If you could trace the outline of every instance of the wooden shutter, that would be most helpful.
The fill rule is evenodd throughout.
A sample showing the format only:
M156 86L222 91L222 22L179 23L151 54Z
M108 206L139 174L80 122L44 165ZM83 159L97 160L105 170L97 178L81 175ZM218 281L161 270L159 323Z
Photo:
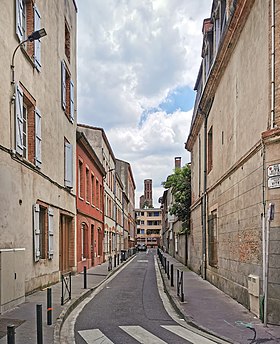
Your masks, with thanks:
M73 187L73 147L70 143L66 142L65 143L65 186L71 188Z
M66 109L66 72L65 65L64 61L61 61L61 92L62 107L65 112Z
M40 226L39 222L40 208L39 204L35 204L33 207L33 219L34 243L34 258L35 262L39 261L41 253L40 250Z
M15 121L16 141L16 152L22 156L23 154L23 91L19 85L17 83L16 88L15 111Z
M40 168L41 166L42 161L41 158L41 141L42 143L41 134L41 116L40 112L38 108L35 108L35 165Z
M74 84L72 80L70 82L70 119L73 124L74 121Z
M34 63L37 70L40 71L41 69L41 42L39 38L38 40L34 40ZM40 24L41 18L40 13L36 5L34 5L34 31L36 31L40 29L41 27L41 22Z
M48 259L52 259L54 254L54 224L53 215L54 217L53 209L49 207L48 210Z
M24 38L24 31L23 24L24 26L23 19L23 11L24 9L23 0L16 0L16 33L19 39L19 41L22 41Z

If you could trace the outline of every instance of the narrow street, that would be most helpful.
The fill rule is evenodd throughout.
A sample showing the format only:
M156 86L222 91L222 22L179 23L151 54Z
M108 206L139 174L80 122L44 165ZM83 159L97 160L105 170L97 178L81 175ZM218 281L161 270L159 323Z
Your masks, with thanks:
M144 343L148 344L157 343L192 343L209 344L215 342L195 333L175 322L165 309L158 290L157 279L154 257L157 251L149 250L146 252L138 253L134 259L114 278L109 282L105 286L82 310L76 319L75 326L75 341L77 344L92 343L108 343L123 344Z

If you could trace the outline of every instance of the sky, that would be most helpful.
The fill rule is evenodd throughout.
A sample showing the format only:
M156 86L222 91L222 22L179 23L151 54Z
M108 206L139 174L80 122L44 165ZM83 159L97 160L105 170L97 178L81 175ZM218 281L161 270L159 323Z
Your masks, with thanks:
M202 21L210 15L212 0L77 0L78 13L78 122L103 128L116 158L130 162L136 186L135 206L139 208L139 197L143 194L144 179L153 179L153 207L159 207L158 198L165 192L161 184L174 171L174 157L182 157L182 166L190 161L190 155L183 146L188 136L195 96L193 89L201 61L202 35Z

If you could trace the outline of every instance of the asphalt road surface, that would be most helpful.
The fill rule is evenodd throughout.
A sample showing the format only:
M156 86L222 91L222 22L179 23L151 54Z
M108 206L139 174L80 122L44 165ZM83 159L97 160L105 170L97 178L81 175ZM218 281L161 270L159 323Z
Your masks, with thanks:
M158 289L157 276L154 257L156 253L153 249L146 252L139 252L133 260L126 265L122 271L106 284L102 290L84 306L77 317L75 323L75 340L77 344L135 344L139 343L148 344L162 344L166 343L175 344L187 343L208 344L215 342L179 324L172 319L165 309Z

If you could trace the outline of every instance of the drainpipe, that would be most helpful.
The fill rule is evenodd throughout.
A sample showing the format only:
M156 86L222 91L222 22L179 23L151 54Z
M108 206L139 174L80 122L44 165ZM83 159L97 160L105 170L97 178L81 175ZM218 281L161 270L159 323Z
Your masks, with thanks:
M270 129L274 129L275 119L275 0L271 0L271 103L270 124Z
M207 230L206 222L207 216L206 212L207 196L206 189L207 191L207 114L200 109L199 108L199 112L203 115L204 119L204 161L203 182L203 188L202 209L202 266L201 270L202 278L206 280L206 270L207 268L206 263L207 259L206 242L206 228Z

